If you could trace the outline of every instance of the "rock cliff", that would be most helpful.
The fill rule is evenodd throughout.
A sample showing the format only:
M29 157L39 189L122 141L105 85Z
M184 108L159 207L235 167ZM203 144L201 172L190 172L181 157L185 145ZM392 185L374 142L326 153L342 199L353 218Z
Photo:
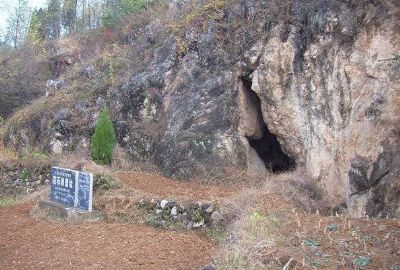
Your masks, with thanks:
M239 169L246 170L251 174L262 174L269 170L280 172L304 165L312 179L323 187L333 205L346 201L351 215L358 217L366 215L383 217L400 215L400 4L396 1L328 1L320 0L266 1L246 0L226 1L213 0L190 5L172 1L168 12L174 15L174 22L187 21L196 16L191 25L180 25L172 32L168 32L164 22L156 19L131 38L129 44L131 50L151 51L151 56L142 64L145 68L135 74L125 83L107 90L107 94L96 102L92 101L83 107L76 103L73 107L40 120L40 124L24 123L8 130L5 142L27 152L31 148L40 148L55 152L68 151L87 146L100 104L109 104L120 145L138 162L151 160L161 168L166 175L185 178L201 175L212 175ZM72 120L77 117L85 120L85 127L75 127Z
M341 200L345 194L350 212L353 216L360 217L364 215L383 216L394 214L398 216L400 187L399 168L399 126L398 122L399 94L399 55L400 51L398 6L381 4L376 6L368 4L363 8L349 4L331 2L316 12L307 13L303 6L299 8L300 20L304 22L300 27L291 26L287 38L282 41L280 29L255 51L262 51L257 60L257 66L250 75L252 82L251 88L261 99L262 116L270 131L276 135L284 151L298 163L305 165L308 172L314 179L321 181L333 200Z

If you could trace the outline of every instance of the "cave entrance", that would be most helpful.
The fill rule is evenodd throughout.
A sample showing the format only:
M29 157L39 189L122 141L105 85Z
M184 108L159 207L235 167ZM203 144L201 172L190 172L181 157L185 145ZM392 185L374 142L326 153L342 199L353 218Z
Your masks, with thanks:
M246 139L249 145L247 161L247 165L249 173L263 173L263 171L271 171L274 173L284 172L293 169L295 166L295 161L284 152L277 138L278 137L269 131L267 123L265 123L262 114L261 101L257 94L252 90L252 79L248 76L240 77L239 90L242 110L241 125L241 133Z

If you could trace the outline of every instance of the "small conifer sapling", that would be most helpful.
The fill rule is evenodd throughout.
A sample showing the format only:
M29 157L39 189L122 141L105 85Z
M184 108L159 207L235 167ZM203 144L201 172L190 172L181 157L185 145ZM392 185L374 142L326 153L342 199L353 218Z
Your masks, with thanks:
M97 163L104 164L111 164L112 154L113 150L116 144L116 137L112 122L109 116L108 110L105 106L101 111L98 120L96 124L95 130L91 140L91 156L93 160Z

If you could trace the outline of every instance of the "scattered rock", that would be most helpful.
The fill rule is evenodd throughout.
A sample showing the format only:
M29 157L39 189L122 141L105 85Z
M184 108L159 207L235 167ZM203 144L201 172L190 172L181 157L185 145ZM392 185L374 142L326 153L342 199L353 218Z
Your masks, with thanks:
M185 205L182 203L181 202L178 206L178 209L180 213L184 213L186 209Z
M96 100L96 105L98 109L99 109L103 108L106 104L106 102L104 98L100 97Z
M224 219L224 217L217 211L215 211L211 216L212 221L216 223L216 224L221 223Z
M196 203L197 205L196 209L197 208L202 208L203 207L203 203L200 201Z
M201 205L202 210L204 211L210 207L212 203L210 202L202 202Z
M92 79L94 79L94 70L95 70L93 65L91 64L87 64L82 68L81 73L82 75L91 80Z
M72 112L68 109L64 108L60 110L54 115L54 121L57 122L58 122L62 120L69 120L71 118Z
M66 84L64 80L51 80L51 79L46 81L46 88L49 89L59 90Z
M207 226L215 221L211 218L212 214L216 209L216 204L209 202L204 203L194 202L190 202L186 203L173 201L174 200L163 199L159 201L155 199L147 200L143 198L137 203L152 214L151 220L156 221L155 224L174 228L177 226L180 228L185 227L188 229L192 229ZM219 222L224 218L219 216L218 217L218 212L214 217Z
M140 206L144 206L145 204L145 200L144 199L140 199L138 203L139 203Z
M189 230L193 228L193 222L190 221L187 225L186 228Z
M90 108L90 103L86 101L82 100L78 101L77 101L75 105L75 109L79 112L82 113L87 112Z
M171 210L171 215L175 217L178 215L178 210L177 206L174 206Z
M216 268L211 264L205 266L200 270L215 270Z
M160 205L161 209L164 209L162 210L166 209L169 203L169 201L167 200L161 200Z
M95 223L100 221L100 217L96 217L94 218L89 218L84 221L84 223Z
M199 208L199 204L194 202L193 202L189 204L188 209L189 211L193 211L198 208Z
M193 228L198 228L204 226L204 223L202 222L196 222L193 224Z
M162 210L163 209L167 208L168 202L167 200L163 200L160 202L160 206Z
M215 208L215 206L212 202L207 209L204 211L208 214L212 214Z
M158 203L157 200L153 199L151 199L150 202L150 206L152 207L156 207Z
M226 240L227 243L235 244L239 243L239 240L238 239L234 234L230 233Z

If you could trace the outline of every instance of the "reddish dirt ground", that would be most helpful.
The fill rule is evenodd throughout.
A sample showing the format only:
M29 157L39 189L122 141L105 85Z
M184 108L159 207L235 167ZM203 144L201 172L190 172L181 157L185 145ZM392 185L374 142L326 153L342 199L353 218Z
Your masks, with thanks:
M0 225L0 269L196 269L210 262L214 246L212 242L206 237L197 233L185 232L165 231L142 225L102 223L78 225L65 224L48 221L36 220L29 217L29 213L33 206L32 202L0 209L1 220Z
M205 235L198 232L176 231L169 231L138 224L127 224L104 222L75 225L31 218L30 212L34 205L32 197L31 202L0 208L0 269L182 269L186 270L198 269L212 261L212 256L216 253L217 245ZM392 269L399 261L400 251L399 247L400 225L399 220L383 219L371 219L353 220L342 217L325 217L310 213L294 212L294 206L279 195L269 194L263 202L263 197L258 198L262 218L260 232L275 235L277 246L268 251L260 248L256 256L267 265L278 259L284 261L294 258L298 269ZM195 182L183 182L164 178L160 176L134 172L136 173L119 173L115 176L122 182L125 188L142 192L157 196L191 198L197 200L207 200L227 197L240 193L240 189L223 186L202 185ZM367 267L354 267L353 260L365 257L371 259ZM337 228L328 233L327 228L333 225ZM313 242L317 243L315 247L311 247Z
M205 235L197 232L169 231L158 229L146 225L111 223L103 222L78 225L67 224L32 218L29 213L35 204L31 202L0 208L1 221L0 226L0 269L186 269L198 269L210 262L216 245ZM132 189L158 196L166 196L170 197L181 196L190 197L197 200L226 197L234 194L235 190L227 187L217 186L206 186L192 182L182 182L168 179L155 175L140 173L119 173L117 177L127 189Z
M164 197L187 197L200 200L210 200L220 198L228 197L240 191L233 187L213 185L204 185L200 183L191 181L178 181L165 178L158 175L138 172L131 172L129 173L120 173L116 174L116 178L123 183L125 187L151 194Z

